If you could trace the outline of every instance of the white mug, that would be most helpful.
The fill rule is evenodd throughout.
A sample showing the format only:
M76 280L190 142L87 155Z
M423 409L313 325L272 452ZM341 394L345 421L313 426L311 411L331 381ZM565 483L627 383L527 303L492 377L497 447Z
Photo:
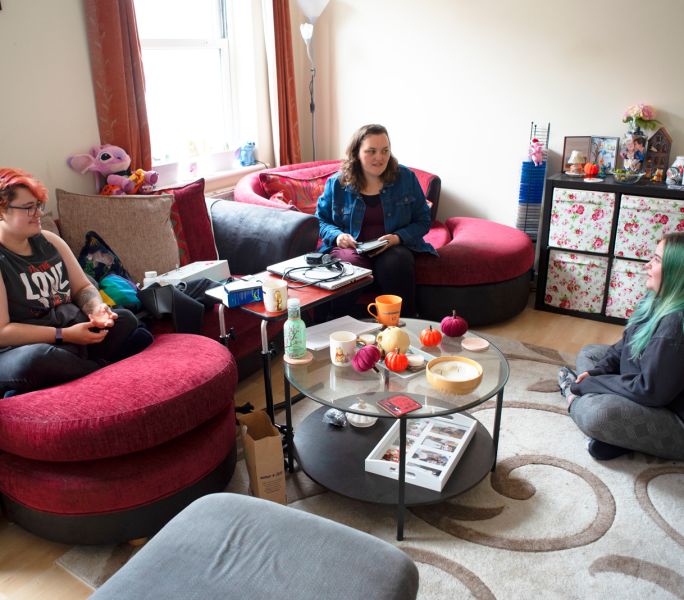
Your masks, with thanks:
M339 331L330 334L330 351L331 361L334 365L344 367L350 366L356 350L356 334L346 331Z
M262 284L263 301L265 307L268 312L281 312L287 310L288 291L287 286L287 282L283 280L277 280L273 281L267 281Z

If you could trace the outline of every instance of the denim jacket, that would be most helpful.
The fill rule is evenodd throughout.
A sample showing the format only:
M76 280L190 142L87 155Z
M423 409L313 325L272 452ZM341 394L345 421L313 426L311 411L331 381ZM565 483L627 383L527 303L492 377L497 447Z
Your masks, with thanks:
M400 166L398 175L394 182L385 184L380 193L384 216L385 231L400 236L403 245L415 252L427 252L438 255L433 246L424 241L423 237L431 227L430 210L421 187L414 173L404 166ZM321 252L327 252L335 247L337 237L343 233L348 233L357 238L361 230L365 212L365 204L359 192L355 191L349 186L343 186L339 180L339 171L327 180L323 194L318 200L316 215L319 220L320 235L322 239Z

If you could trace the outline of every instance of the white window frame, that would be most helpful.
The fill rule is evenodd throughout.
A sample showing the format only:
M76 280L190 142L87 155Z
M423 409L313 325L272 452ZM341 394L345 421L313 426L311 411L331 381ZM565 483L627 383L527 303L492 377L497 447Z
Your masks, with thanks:
M228 13L225 0L218 0L220 30L219 38L180 39L140 38L141 49L181 49L185 48L205 50L214 48L219 52L220 72L220 83L227 106L224 106L226 122L230 131L226 131L228 150L198 157L190 157L173 162L152 165L160 176L158 186L167 186L193 180L201 176L208 180L217 180L227 172L234 172L235 176L255 169L253 168L234 169L236 140L238 129L238 122L236 106L236 96L231 69L231 48L228 31Z

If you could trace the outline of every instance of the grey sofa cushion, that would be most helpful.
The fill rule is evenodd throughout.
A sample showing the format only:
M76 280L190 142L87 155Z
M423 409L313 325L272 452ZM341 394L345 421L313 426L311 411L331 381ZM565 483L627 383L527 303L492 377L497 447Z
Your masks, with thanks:
M300 600L411 600L416 598L418 587L418 571L412 560L399 549L370 535L311 514L263 500L237 494L214 494L198 499L173 519L132 559L90 598L98 600L200 599L205 600L274 600L282 597Z

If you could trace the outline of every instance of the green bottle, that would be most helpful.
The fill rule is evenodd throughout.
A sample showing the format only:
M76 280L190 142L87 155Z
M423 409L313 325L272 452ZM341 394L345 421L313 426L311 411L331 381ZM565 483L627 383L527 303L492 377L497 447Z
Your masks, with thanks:
M297 298L289 298L287 302L288 318L284 325L284 334L285 354L288 358L295 359L302 359L306 354L306 327L300 315L300 300Z

